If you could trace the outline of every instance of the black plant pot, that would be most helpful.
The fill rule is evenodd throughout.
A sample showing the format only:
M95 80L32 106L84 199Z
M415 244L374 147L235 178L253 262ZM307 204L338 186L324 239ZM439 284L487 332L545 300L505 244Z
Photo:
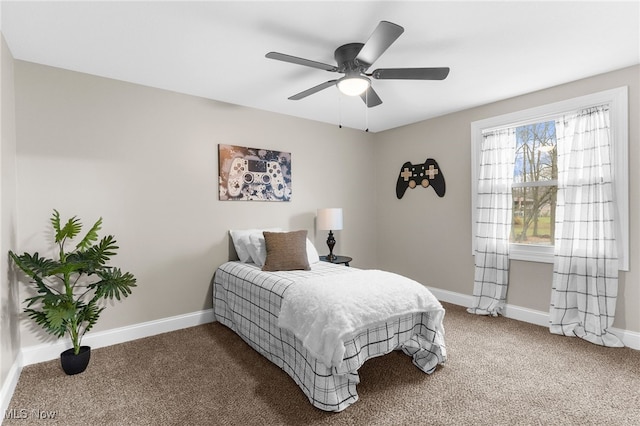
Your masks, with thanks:
M72 375L82 373L87 367L90 359L91 351L90 353L91 348L88 346L81 346L79 353L75 356L73 348L67 349L60 354L61 364L63 369L67 375Z

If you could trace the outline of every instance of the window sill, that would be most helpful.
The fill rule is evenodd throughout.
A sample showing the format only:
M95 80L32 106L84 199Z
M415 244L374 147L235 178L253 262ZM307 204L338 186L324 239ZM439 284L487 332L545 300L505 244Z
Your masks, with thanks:
M509 256L510 260L516 260L531 261L543 263L554 263L554 247L552 246L521 244L510 244Z
M510 244L509 257L510 260L528 261L554 264L554 246L550 246L521 244L514 244ZM619 271L628 272L630 268L626 267L620 260Z

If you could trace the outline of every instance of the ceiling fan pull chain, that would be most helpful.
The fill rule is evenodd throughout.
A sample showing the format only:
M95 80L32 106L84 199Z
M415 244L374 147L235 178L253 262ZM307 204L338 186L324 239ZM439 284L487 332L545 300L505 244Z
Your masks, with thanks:
M368 114L368 109L369 111L368 102L368 98L369 90L366 90L365 93L365 132L369 132L369 128L368 123L369 125Z
M342 97L340 93L338 91L338 95L339 107L338 109L339 113L339 127L341 130L342 126Z

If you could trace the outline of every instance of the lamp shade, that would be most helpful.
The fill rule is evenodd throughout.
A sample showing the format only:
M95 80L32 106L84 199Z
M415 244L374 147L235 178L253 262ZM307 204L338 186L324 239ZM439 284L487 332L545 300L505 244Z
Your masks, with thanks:
M317 226L318 230L343 230L343 219L342 208L325 208L323 209L318 209L317 214Z

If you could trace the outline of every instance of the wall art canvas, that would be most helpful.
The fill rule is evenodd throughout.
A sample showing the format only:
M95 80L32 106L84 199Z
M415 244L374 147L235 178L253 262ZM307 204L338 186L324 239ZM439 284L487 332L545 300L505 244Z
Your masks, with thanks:
M225 201L291 201L291 153L257 148L253 148L230 145L218 144L219 174L219 199Z

